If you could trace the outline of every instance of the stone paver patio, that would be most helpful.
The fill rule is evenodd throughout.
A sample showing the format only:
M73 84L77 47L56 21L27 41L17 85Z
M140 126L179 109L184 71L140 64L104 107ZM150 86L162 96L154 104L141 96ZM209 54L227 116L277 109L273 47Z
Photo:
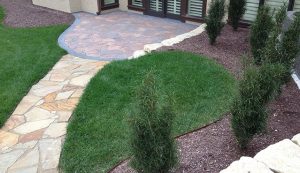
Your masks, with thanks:
M76 21L59 39L59 44L71 54L75 56L92 59L101 60L111 60L126 59L131 56L132 56L135 51L143 49L144 45L148 44L159 43L164 40L186 33L198 27L197 26L180 22L180 21L149 16L126 12L117 11L97 16L85 13L75 13Z

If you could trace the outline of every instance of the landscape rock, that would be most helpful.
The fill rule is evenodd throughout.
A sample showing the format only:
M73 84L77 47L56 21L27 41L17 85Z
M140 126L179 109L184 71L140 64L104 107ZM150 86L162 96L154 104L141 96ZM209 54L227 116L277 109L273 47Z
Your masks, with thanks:
M229 167L221 171L220 173L273 173L267 166L260 162L252 158L248 157L241 157L241 159L232 163Z
M255 159L267 165L268 167L276 172L285 173L299 173L300 167L300 147L291 141L291 140L286 139L284 140L279 142L275 144L271 145L265 149L259 152L254 158Z
M298 145L299 145L300 148L300 134L297 135L295 135L292 139L292 141Z
M138 58L147 54L146 53L144 50L138 50L134 52L133 57L134 58Z
M148 44L144 46L144 51L148 53L152 52L153 51L154 51L163 46L161 43L156 43L152 44Z

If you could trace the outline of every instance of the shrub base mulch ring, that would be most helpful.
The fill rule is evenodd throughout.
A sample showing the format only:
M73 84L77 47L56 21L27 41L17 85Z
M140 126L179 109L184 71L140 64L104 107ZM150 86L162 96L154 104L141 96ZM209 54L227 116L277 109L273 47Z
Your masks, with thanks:
M70 14L54 10L33 5L32 4L32 0L0 0L0 6L2 6L5 8L6 16L4 22L5 25L12 27L33 27L46 26L62 24L66 24L68 25L72 24L75 18L72 14Z
M254 155L268 146L287 138L291 138L300 132L300 91L297 87L294 81L290 81L283 89L281 94L269 107L269 113L268 126L265 133L257 136L251 141L247 149L242 151L240 150L232 133L230 125L230 116L226 116L221 120L206 127L192 133L182 136L177 139L178 145L178 149L180 156L180 163L177 170L173 172L180 173L186 172L191 173L217 173L242 156L248 156L253 157ZM128 166L128 159L115 168L111 173L131 173L135 172Z

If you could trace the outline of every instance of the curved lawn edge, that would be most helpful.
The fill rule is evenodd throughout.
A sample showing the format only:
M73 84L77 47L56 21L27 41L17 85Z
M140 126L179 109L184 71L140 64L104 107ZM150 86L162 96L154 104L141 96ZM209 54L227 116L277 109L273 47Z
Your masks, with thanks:
M0 100L6 100L1 104L0 111L0 127L2 127L6 121L11 115L18 104L21 100L28 92L32 86L45 76L48 72L62 56L66 54L66 51L60 48L57 43L58 36L69 26L65 25L59 25L43 27L29 28L14 28L4 25L5 11L7 10L2 6L0 6L0 38L1 36L0 45L0 77L1 81L0 92Z
M173 89L175 98L177 101L176 112L182 116L178 116L174 126L175 128L174 135L179 135L203 126L219 119L223 113L229 111L229 106L236 92L236 82L233 76L220 65L213 60L206 57L192 54L190 53L173 51L175 52L161 52L147 55L138 59L113 62L104 67L91 81L74 113L69 126L66 141L62 153L60 163L60 168L66 172L106 172L122 160L126 159L130 155L127 142L129 130L127 123L128 117L134 108L134 100L133 98L134 90L138 85L146 72L153 67L158 71L158 76L161 90L169 91ZM121 100L120 106L114 99ZM199 97L202 102L198 102Z

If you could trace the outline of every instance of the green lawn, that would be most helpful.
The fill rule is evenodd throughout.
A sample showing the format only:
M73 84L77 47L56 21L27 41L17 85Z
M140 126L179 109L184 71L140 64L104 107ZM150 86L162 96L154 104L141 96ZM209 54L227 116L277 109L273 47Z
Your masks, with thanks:
M228 111L236 92L236 80L225 69L210 59L189 53L183 52L164 52L147 55L138 59L113 62L105 67L92 79L72 117L72 119L68 127L66 142L65 142L60 162L60 166L66 173L83 172L89 173L98 172L105 172L121 160L130 156L128 141L129 133L128 123L136 102L135 95L136 88L140 85L143 77L150 70L156 71L156 77L159 84L159 93L171 93L176 101L175 106L177 115L174 124L174 135L178 135L204 125L220 118L222 114Z
M51 68L66 52L57 45L58 36L68 27L66 25L26 29L20 29L10 28L2 25L4 14L3 8L0 7L0 98L1 102L0 109L0 127L4 124L22 98L28 92L32 85L39 81L43 77L44 77Z

